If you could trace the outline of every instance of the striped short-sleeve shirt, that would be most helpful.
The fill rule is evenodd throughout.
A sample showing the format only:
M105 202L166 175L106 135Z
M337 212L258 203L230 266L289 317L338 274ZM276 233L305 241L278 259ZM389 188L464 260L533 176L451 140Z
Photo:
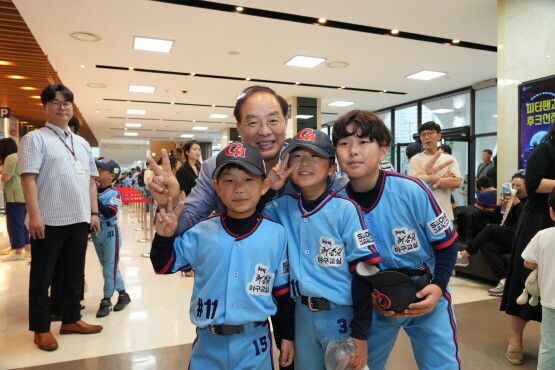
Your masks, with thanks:
M31 173L37 174L36 181L40 211L46 225L53 226L60 226L91 221L90 179L98 174L90 146L83 138L72 133L69 129L65 131L50 123L46 123L45 127L31 132L22 137L18 151L20 174Z

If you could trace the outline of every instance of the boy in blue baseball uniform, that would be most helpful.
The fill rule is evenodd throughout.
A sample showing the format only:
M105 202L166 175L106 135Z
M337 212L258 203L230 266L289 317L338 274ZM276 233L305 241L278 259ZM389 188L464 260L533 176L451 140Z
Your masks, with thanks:
M119 253L121 245L121 235L120 230L117 224L117 213L122 204L119 193L112 185L116 181L120 174L121 170L117 162L109 158L104 158L96 161L99 174L95 180L99 183L98 194L98 200L99 216L101 227L100 231L92 234L92 239L100 262L102 266L104 281L104 297L101 301L99 309L96 315L97 318L104 317L108 315L112 309L111 298L115 290L119 292L118 300L113 309L115 311L122 311L131 301L129 295L125 290L124 283L118 266L119 260Z
M380 258L374 247L359 209L355 202L329 189L328 180L335 172L335 158L330 138L320 130L302 129L292 140L282 154L284 158L283 166L289 165L288 169L276 166L273 170L282 181L276 181L272 188L277 191L287 174L299 192L285 195L269 203L263 212L283 224L289 236L288 256L291 275L291 296L296 299L295 316L295 367L303 370L324 369L325 349L331 339L352 336L356 344L358 352L349 359L349 365L358 370L366 365L366 338L370 316L361 322L361 318L353 318L353 300L351 291L352 273L359 262L371 264L378 262Z
M378 265L381 270L399 269L415 279L430 273L432 277L430 283L415 294L419 302L409 304L408 308L399 313L384 310L389 303L388 297L378 296L368 337L368 366L372 369L384 369L401 326L411 339L414 355L420 369L460 369L456 329L456 322L450 295L447 285L456 260L457 252L457 235L448 217L434 197L429 187L419 179L396 173L379 170L379 163L386 156L392 135L380 118L371 112L354 110L341 116L333 125L333 142L339 164L350 180L340 194L356 201L360 206L382 261ZM437 168L426 167L427 174L432 174Z
M287 366L291 364L294 354L294 304L289 295L289 271L287 257L287 238L283 226L256 211L257 204L269 188L269 180L265 178L264 162L257 148L241 143L233 143L221 151L216 158L216 167L213 173L213 186L226 208L225 213L213 215L203 220L180 236L174 237L179 215L183 209L183 202L179 203L175 213L171 210L171 199L166 210L162 209L156 218L156 235L153 241L150 256L155 271L159 274L171 274L189 267L195 268L195 281L190 307L190 319L197 327L197 338L194 343L190 361L190 369L273 369L272 346L268 317L275 314L280 316L280 327L283 337L281 348L280 365Z

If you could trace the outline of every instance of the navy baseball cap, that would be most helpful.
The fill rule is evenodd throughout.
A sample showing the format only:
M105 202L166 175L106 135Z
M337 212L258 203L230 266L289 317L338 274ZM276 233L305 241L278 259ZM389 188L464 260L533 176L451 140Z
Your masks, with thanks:
M110 172L116 175L115 179L117 179L121 173L121 169L118 163L113 160L109 158L101 158L103 159L96 160L96 165L97 167Z
M331 140L327 134L319 130L306 128L299 131L295 137L291 139L288 147L282 152L281 156L282 160L286 154L291 152L294 148L301 147L307 148L324 157L333 158L335 154Z
M411 142L411 143L407 145L406 150L406 154L409 158L421 152L422 151L422 147L420 143L415 142Z
M211 178L216 179L221 169L226 165L232 163L240 166L255 176L266 176L266 171L264 161L258 149L252 146L239 142L234 142L222 150L216 157L216 167Z

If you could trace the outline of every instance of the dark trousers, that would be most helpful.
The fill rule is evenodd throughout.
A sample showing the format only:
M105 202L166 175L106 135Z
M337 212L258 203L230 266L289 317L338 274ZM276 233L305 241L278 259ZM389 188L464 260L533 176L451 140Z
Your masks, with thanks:
M29 289L29 330L36 332L48 332L50 328L50 322L51 304L48 292L56 265L60 259L59 267L61 276L60 288L60 300L62 319L63 324L74 323L80 319L80 300L83 288L83 276L88 234L88 223L79 223L63 226L45 226L45 239L31 239L33 255L31 262Z
M480 249L486 262L498 280L506 277L507 267L502 257L503 254L510 254L515 235L514 230L505 226L501 226L496 224L489 224L477 234L466 249L471 255L477 253Z

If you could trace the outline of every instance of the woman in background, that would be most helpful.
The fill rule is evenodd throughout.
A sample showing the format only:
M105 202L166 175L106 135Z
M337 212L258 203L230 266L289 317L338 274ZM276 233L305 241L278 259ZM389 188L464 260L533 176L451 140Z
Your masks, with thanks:
M179 183L181 191L181 197L182 199L189 194L196 183L201 167L200 159L201 157L201 150L200 143L194 140L191 140L186 143L183 148L185 159L183 164L176 173L176 177ZM193 277L195 272L191 269L184 270L184 275L188 277Z
M500 309L511 316L511 329L506 357L510 363L518 365L523 362L523 353L522 342L524 328L529 320L541 322L541 305L531 306L527 303L523 305L517 305L516 300L523 291L525 281L531 271L524 267L524 261L521 254L532 238L539 231L555 225L550 216L547 199L549 194L555 185L555 124L553 124L541 142L531 153L527 162L525 176L525 183L528 193L528 197L523 209L517 226L507 273L506 283Z
M1 259L5 262L10 261L25 260L26 255L30 256L30 242L28 230L24 223L27 212L21 184L20 172L18 166L17 145L13 139L9 138L0 139L0 163L2 164L1 179L4 184L4 195L6 203L7 229L13 253ZM25 248L25 254L22 253Z

